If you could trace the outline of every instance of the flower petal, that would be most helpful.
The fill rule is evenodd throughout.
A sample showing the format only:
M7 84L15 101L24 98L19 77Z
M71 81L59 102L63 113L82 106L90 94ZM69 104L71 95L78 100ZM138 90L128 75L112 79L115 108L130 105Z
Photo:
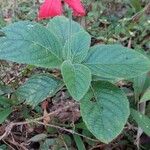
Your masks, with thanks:
M56 16L62 15L62 7L61 0L45 0L45 1L40 7L38 18L40 19L53 17Z
M80 0L64 0L69 6L70 7L73 9L75 17L76 16L84 16L86 13L84 8Z

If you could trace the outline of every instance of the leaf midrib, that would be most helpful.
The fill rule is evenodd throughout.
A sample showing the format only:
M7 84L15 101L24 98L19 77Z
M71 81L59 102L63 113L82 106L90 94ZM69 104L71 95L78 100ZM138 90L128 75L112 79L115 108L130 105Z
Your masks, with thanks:
M37 45L42 47L46 50L48 50L46 51L54 55L58 60L62 62L62 58L61 60L56 54L51 51L52 50L47 48L41 44L37 42L23 39L17 39L19 41L20 40L21 41L25 41L34 45ZM11 41L16 41L16 39L15 39L6 38Z
M24 37L22 36L23 35L15 31L15 30L12 29L10 30L8 29L8 30L6 30L6 32L12 32L12 33L15 33L21 36L22 37L22 39L11 39L7 37L7 33L6 33L6 37L8 40L14 40L15 41L16 40L26 41L26 42L32 43L40 46L49 51L50 49L47 48L44 46L42 44L38 43L36 41L33 40L33 41L27 40L27 39L24 39ZM50 51L58 60L63 61L54 53L52 51ZM30 36L31 33L29 33L29 31L27 30L25 32L27 32L27 35ZM45 28L47 30L47 32L52 33L49 30L47 30L47 28ZM37 24L36 26L38 26ZM55 36L55 35L54 35ZM55 37L56 38L56 37Z

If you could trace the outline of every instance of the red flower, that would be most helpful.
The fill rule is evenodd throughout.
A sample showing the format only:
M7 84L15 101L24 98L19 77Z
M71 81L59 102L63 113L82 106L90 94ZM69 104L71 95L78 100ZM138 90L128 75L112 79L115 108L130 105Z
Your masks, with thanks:
M38 18L40 19L47 18L51 17L58 16L62 15L63 10L62 9L62 5L61 0L45 0L45 1L40 7ZM75 16L83 16L85 15L85 11L83 6L80 1L81 0L64 0L64 2L66 2L71 9L72 7L73 12Z
M69 6L70 7L72 8L75 16L84 16L85 15L85 11L82 4L81 4L80 0L64 0Z
M45 1L41 6L39 12L39 17L38 15L39 19L51 17L57 16L62 14L62 10L61 1L59 0L45 0Z

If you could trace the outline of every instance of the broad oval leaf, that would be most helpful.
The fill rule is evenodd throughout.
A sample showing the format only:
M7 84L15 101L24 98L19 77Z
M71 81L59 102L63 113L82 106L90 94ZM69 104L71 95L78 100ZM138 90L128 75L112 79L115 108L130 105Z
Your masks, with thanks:
M64 63L62 65L61 70L64 81L70 94L74 99L78 101L85 95L88 90L90 86L91 80L91 73L89 69L85 66L81 64L73 64L69 61L64 61Z
M12 61L19 63L29 64L41 67L52 68L59 68L62 62L62 46L56 36L49 31L43 26L37 23L26 21L21 21L10 25L6 27L2 30L5 34L5 36L1 37L0 40L0 59L2 59Z
M129 115L129 104L127 99L123 92L118 88L109 82L102 81L100 82L94 82L91 89L84 97L80 102L82 104L80 105L81 113L82 117L87 127L96 138L105 143L108 143L118 136L121 132L122 131L127 120Z
M12 108L5 108L4 110L0 110L0 124L2 124L7 118L11 113L12 112Z
M48 24L47 29L51 32L52 32L58 37L59 37L60 40L63 45L65 44L65 43L68 39L69 36L70 38L70 23L69 19L63 16L57 16L59 17L54 17L53 20L52 18ZM72 20L71 21L71 36L72 36L77 33L84 31L85 32L82 26L81 26L76 22Z
M86 32L82 32L84 31L80 32L79 32L70 37L72 39L67 40L64 46L63 52L63 56L64 60L70 59L73 61L71 62L78 63L82 62L87 55L88 51L90 47L91 41L90 35Z
M131 109L131 115L133 118L137 123L143 130L146 134L150 136L150 118L143 114L133 109Z
M26 100L25 102L28 104L33 106L33 107L37 105L45 99L50 96L54 95L62 86L62 82L51 76L47 74L38 74L40 75L35 75L28 79L28 81L17 89L16 94L19 100Z
M114 44L116 45L99 45L92 47L84 63L87 66L91 69L93 75L95 75L107 78L114 78L112 77L121 78L126 78L126 79L138 76L147 72L150 70L150 60L145 56L140 53L137 52L128 48L126 48L120 45Z

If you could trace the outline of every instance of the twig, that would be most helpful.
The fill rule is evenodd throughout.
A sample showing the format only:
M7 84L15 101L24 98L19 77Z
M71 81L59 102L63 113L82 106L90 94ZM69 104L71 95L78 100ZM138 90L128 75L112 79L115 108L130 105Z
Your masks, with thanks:
M89 149L89 150L93 150L97 148L102 149L104 149L106 145L107 144L101 144L97 145Z
M33 123L37 121L43 120L45 118L49 116L56 115L58 113L59 113L63 110L65 110L76 105L77 105L77 103L73 103L73 105L71 102L71 104L63 108L55 110L56 111L51 112L48 114L47 114L44 116L30 120L21 122L11 122L5 129L5 130L4 134L0 136L0 140L1 140L8 136L9 135L11 131L14 126L23 125Z
M5 131L3 135L1 136L0 137L0 141L10 134L11 131L14 125L14 123L10 123L5 129Z
M50 124L44 124L43 122L35 121L35 123L36 123L47 126L61 130L65 131L69 133L74 134L87 139L95 142L99 142L99 140L93 139L91 138L78 133L73 130L64 128L56 125Z
M0 140L4 139L6 137L10 134L11 131L14 126L23 125L32 123L36 123L42 125L51 127L61 130L65 131L72 134L75 134L82 137L95 142L99 142L99 141L83 135L78 133L73 130L64 128L56 125L50 124L46 124L42 122L39 121L42 120L46 117L54 115L62 111L63 110L67 109L76 105L78 104L76 103L72 103L74 104L71 104L65 107L54 111L44 116L37 118L27 121L22 122L10 123L11 124L7 126L5 130L5 132L1 137L0 135Z
M130 38L128 44L128 46L126 47L131 48L132 42L132 38Z
M7 145L13 150L15 150L11 145L4 140L2 141Z
M66 149L67 150L69 150L67 145L62 135L60 133L60 137Z
M21 142L21 144L15 141L7 141L10 143L21 148L23 150L28 150L24 145L23 146Z
M150 3L148 3L142 10L133 15L131 19L135 22L139 22L140 18L145 14L147 14L147 9L148 11L150 7Z
M82 137L95 142L99 142L99 141L83 135L78 133L73 130L64 128L56 125L51 124L47 124L40 121L42 120L46 117L58 114L59 113L63 110L67 109L76 105L77 105L77 103L73 103L73 105L71 102L71 104L65 107L54 111L50 113L45 115L46 116L39 117L31 120L20 122L13 123L15 122L9 123L11 124L7 126L5 130L5 132L1 137L0 135L0 140L1 140L8 136L10 133L13 127L16 126L28 124L32 123L36 123L42 125L51 127L61 130L65 131L72 134L75 134Z

